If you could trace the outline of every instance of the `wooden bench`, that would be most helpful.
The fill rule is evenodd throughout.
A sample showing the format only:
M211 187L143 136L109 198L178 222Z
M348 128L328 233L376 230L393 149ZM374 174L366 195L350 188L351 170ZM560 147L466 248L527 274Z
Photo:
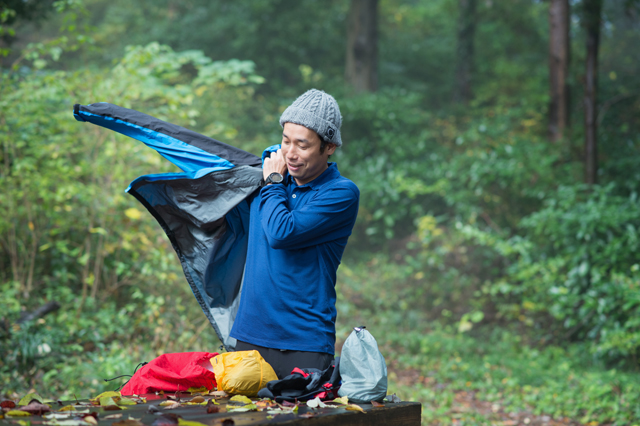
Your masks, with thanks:
M344 408L327 408L311 409L304 403L300 404L297 413L271 415L265 411L230 412L226 411L228 399L217 399L221 413L207 414L207 407L203 405L185 405L168 411L157 405L167 397L153 394L141 395L147 399L147 403L125 406L123 410L115 411L107 411L98 406L88 407L89 411L98 413L98 426L108 426L131 417L137 419L146 426L151 426L159 415L149 413L149 406L154 405L159 407L161 413L172 413L180 416L185 420L199 422L209 426L222 425L225 420L230 419L234 422L227 421L223 424L243 425L300 425L307 424L316 426L327 425L341 426L352 425L372 426L379 425L418 426L421 422L421 404L417 402L386 403L381 407L374 407L369 404L358 404L365 412L349 411ZM32 425L41 424L45 419L38 416L18 417L0 419L0 426L16 426L16 421L21 420L31 421ZM193 396L185 393L177 395L183 400L190 400ZM115 415L122 414L120 418L104 418ZM57 410L62 407L53 404L52 409ZM310 418L307 413L313 414ZM73 404L68 402L63 405Z

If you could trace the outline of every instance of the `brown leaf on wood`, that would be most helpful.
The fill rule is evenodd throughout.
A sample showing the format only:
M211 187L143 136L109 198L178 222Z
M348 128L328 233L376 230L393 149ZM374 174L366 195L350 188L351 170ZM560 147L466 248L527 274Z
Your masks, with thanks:
M197 396L193 398L192 398L190 402L197 403L201 403L205 401L205 400L206 399L201 396Z
M216 413L220 412L220 406L218 405L211 404L207 405L207 413L210 414Z
M384 407L384 404L382 403L380 403L376 401L371 401L372 406L375 408L380 407Z
M353 404L348 404L345 408L350 411L357 411L362 413L366 413L365 412L359 405Z
M41 415L45 413L52 411L49 406L41 403L36 400L32 400L28 405L20 407L19 410L31 413L33 415Z
M114 411L120 410L124 409L116 405L109 405L102 408L106 411Z
M176 401L166 401L160 404L160 405L164 407L165 410L169 410L178 408L182 406L183 405Z
M0 408L5 409L12 409L16 407L16 405L14 401L9 400L5 400L1 402L0 403Z
M263 399L265 400L260 400L255 402L255 404L259 410L265 410L270 408L274 408L278 406L277 403L273 402L274 401L267 399Z

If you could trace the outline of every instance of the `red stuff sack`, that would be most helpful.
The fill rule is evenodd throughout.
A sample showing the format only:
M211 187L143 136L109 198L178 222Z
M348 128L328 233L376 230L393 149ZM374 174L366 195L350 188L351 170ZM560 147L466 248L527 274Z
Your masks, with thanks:
M210 359L219 354L204 352L186 352L182 353L170 353L161 355L139 369L121 390L121 395L138 395L160 391L186 391L191 387L204 387L209 390L216 386L215 375L212 370Z

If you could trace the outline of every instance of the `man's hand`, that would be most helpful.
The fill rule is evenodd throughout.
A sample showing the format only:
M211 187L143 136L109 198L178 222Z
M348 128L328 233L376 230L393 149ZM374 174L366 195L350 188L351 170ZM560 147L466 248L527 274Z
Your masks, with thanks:
M286 162L280 148L276 152L272 152L270 156L265 158L263 165L263 179L266 179L272 173L276 172L284 175L287 170Z

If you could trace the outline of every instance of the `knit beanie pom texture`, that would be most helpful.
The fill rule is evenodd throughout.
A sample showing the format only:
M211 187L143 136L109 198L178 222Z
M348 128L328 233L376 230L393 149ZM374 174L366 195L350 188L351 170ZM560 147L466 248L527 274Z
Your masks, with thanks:
M280 118L280 124L283 128L286 122L290 122L304 126L316 132L321 138L327 142L336 144L338 146L342 145L340 130L342 119L338 104L332 96L321 90L311 89L300 96L285 110Z

